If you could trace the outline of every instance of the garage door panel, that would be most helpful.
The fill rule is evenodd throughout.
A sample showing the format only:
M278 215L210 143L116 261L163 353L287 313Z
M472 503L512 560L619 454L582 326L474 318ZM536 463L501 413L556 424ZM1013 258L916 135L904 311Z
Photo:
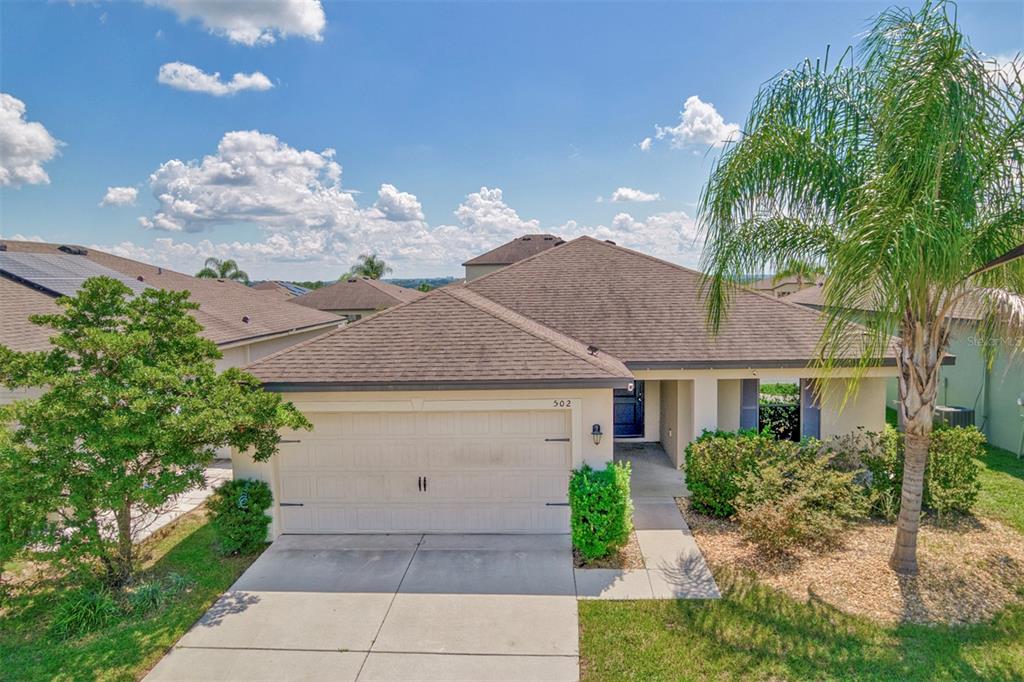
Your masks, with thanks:
M571 461L570 422L567 411L503 411L470 412L348 413L311 416L316 431L299 437L303 442L283 447L279 457L280 502L303 505L281 507L283 532L567 532L568 509L548 503L564 504ZM420 477L428 479L427 491L420 490Z

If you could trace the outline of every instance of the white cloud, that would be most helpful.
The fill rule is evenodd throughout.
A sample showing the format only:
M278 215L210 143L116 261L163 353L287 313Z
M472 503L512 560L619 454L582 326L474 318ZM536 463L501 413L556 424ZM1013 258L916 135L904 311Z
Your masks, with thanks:
M425 219L420 202L415 195L399 191L393 184L381 184L378 194L378 199L375 206L383 216L391 220L400 221L421 221Z
M158 75L158 82L180 90L203 93L218 96L233 95L240 91L249 90L263 91L271 89L273 85L267 76L258 71L249 74L235 73L230 81L225 82L221 80L219 72L208 74L195 66L180 62L171 62L161 66Z
M648 152L650 151L652 147L653 141L651 137L645 137L638 145L641 151Z
M659 201L661 198L659 193L648 193L637 189L626 187L618 187L612 194L610 198L611 202L650 202Z
M118 187L114 186L108 188L99 206L129 206L135 204L138 194L137 188L133 187Z
M42 165L55 157L61 143L52 136L41 123L25 120L26 106L22 101L6 93L0 93L0 186L20 186L26 184L48 184L51 180Z
M150 186L160 208L139 221L145 227L179 234L155 238L151 247L128 241L105 248L120 254L188 272L195 272L206 257L233 258L254 277L315 278L337 277L361 253L378 253L401 275L456 274L462 262L524 233L550 232L569 238L586 233L672 260L696 264L694 221L682 212L659 213L640 221L622 212L607 225L581 225L573 221L561 226L543 226L539 220L524 217L508 204L501 188L484 187L468 194L453 212L454 221L429 224L419 198L388 183L380 184L374 204L359 205L358 193L342 186L342 170L331 149L320 152L295 149L274 136L255 131L227 132L214 153L192 162L173 159L161 165L150 177ZM255 229L253 236L226 241L207 236L197 240L188 233L213 232L223 226Z
M320 0L254 0L242 1L212 0L145 0L149 4L173 10L182 21L197 18L210 33L226 37L231 41L250 46L272 44L279 38L297 36L320 42L326 19Z
M713 104L702 101L698 96L694 95L686 99L678 124L674 126L656 126L656 139L669 139L673 148L682 148L692 145L698 144L722 147L729 141L738 138L740 127L734 123L726 123L722 116L718 113Z

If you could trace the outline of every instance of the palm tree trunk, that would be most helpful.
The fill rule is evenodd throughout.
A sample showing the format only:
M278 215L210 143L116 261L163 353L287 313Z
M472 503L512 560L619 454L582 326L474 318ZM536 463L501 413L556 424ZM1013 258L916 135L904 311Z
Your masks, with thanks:
M900 510L897 522L897 531L894 549L889 561L890 568L898 573L912 575L916 574L918 570L916 550L922 503L925 470L927 463L931 426L931 418L922 424L920 412L912 424L906 424L902 489Z

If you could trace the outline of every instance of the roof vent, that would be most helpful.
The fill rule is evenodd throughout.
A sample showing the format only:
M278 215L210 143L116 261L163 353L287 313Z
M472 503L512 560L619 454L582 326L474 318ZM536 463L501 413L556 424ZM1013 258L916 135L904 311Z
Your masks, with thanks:
M86 249L78 246L65 245L61 245L58 250L64 253L71 255L80 255L84 256L88 253Z
M599 350L598 346L592 345L588 345L586 349L589 354L593 356L596 356Z
M157 270L157 274L161 274L163 273L162 268L163 267L158 267Z
M246 315L241 318L243 323L247 324L251 321L250 320L249 316Z
M542 238L545 241L550 241L554 240L554 237L550 236L546 236Z
M532 238L529 236L524 236L520 238L523 241L530 241Z
M354 278L352 278L347 280L349 284L350 283L355 283L357 280Z
M0 251L7 251L7 245L5 244L0 243Z
M143 282L145 281L144 276L140 275L136 278L138 282Z
M616 243L614 241L610 240L605 240L604 239L605 243L612 245L616 245Z

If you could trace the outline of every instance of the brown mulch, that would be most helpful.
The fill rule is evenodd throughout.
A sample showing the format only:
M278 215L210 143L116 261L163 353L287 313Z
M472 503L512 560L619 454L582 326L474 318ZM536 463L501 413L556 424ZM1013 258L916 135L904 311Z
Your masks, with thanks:
M618 551L606 557L589 562L585 562L574 547L573 552L574 567L588 569L610 568L615 569L641 569L645 567L643 558L635 531L631 532L628 543Z
M1009 604L1024 601L1024 535L994 520L970 517L939 525L928 519L922 524L918 539L919 575L910 577L897 576L887 565L895 537L895 524L878 521L861 522L845 533L841 547L827 550L800 549L782 558L768 558L741 537L736 522L708 517L691 511L685 498L676 499L708 563L713 567L729 567L752 571L761 582L781 590L798 599L824 602L840 610L886 622L944 623L959 624L987 621Z

